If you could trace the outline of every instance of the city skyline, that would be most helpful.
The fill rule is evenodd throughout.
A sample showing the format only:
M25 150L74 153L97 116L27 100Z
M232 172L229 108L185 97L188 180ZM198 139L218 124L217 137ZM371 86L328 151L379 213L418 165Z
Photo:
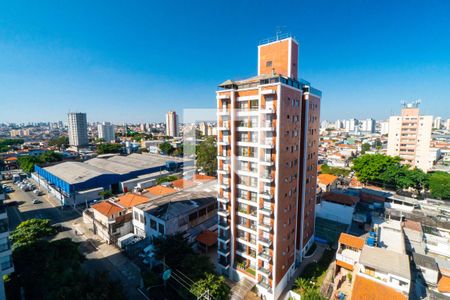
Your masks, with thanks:
M211 87L234 75L243 79L256 71L254 44L276 34L277 26L282 25L281 31L295 33L300 45L300 77L309 79L324 91L322 119L347 119L352 117L386 119L397 112L401 101L422 98L424 103L421 109L424 114L448 118L450 114L449 94L450 66L447 55L450 51L450 41L441 37L450 35L448 15L450 4L440 1L423 6L421 2L334 3L319 2L315 3L301 2L304 9L299 19L297 12L288 12L282 17L273 16L269 6L259 2L236 3L220 10L214 3L202 2L195 11L181 4L174 8L162 3L121 6L117 3L108 4L108 11L103 10L103 4L90 4L89 9L81 5L58 6L49 1L23 11L18 3L1 3L0 68L0 97L9 104L8 110L2 110L0 117L1 122L16 122L48 120L52 121L63 120L67 112L76 110L86 112L91 120L118 122L164 122L164 115L168 110L190 108L213 108L215 103ZM249 11L249 15L239 15L231 7L236 7L236 11ZM171 16L174 21L167 25L167 16ZM254 20L251 26L246 26L248 18ZM241 49L235 49L234 43L239 43ZM240 33L230 35L230 29ZM420 9L421 19L415 16ZM223 14L222 22L215 21ZM230 64L237 59L240 64Z

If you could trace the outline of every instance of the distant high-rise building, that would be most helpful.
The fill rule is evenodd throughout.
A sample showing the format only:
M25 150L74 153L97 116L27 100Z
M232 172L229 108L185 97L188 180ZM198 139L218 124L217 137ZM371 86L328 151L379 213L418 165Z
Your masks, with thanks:
M367 119L363 120L362 119L360 126L360 130L363 132L369 133L373 133L375 132L376 122L374 119L370 118Z
M446 130L450 130L450 117L448 120L447 118L446 125Z
M68 113L68 128L69 142L70 146L80 147L87 146L89 142L88 136L88 132L87 119L86 113Z
M433 121L433 128L437 129L441 129L442 118L440 117L436 117Z
M346 120L344 122L344 127L346 132L354 132L357 127L358 121L357 119L353 118L352 119Z
M115 130L114 125L108 122L104 122L102 123L97 125L98 133L98 137L99 139L103 139L106 142L111 142L115 141Z
M426 172L433 166L434 160L430 147L432 129L433 117L431 116L422 116L419 114L418 101L406 104L405 105L400 116L391 116L389 120L389 128L387 154L391 156L400 156L403 160L402 162L421 169Z
M259 294L266 299L278 299L308 250L314 242L314 229L316 194L321 92L305 81L298 79L298 42L291 37L277 38L261 44L258 48L258 75L245 80L236 81L228 80L221 84L217 93L218 121L218 216L218 271L235 280L248 279L256 284Z
M200 122L199 125L199 129L200 133L204 136L208 136L209 134L209 130L208 130L210 126L205 122Z
M335 123L335 129L340 129L344 128L343 122L340 120L336 120Z
M178 137L178 116L175 111L168 111L166 115L166 135L172 137Z
M389 133L389 121L382 121L380 124L380 132L383 136L384 135Z

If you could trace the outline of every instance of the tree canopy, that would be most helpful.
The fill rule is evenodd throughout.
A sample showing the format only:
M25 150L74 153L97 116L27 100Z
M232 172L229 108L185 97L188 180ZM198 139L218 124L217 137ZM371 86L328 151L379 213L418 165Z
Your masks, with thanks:
M400 163L401 161L400 157L393 157L381 154L367 154L353 160L353 170L355 170L358 180L365 183L369 183L393 189L405 189L412 188L419 192L428 187L429 176L418 168L411 169L409 165L404 165Z
M36 242L38 239L56 234L55 228L51 225L50 220L46 219L30 219L25 221L24 221L17 226L15 230L10 233L10 239L13 245L13 248L15 248L30 244Z
M26 299L81 299L120 300L125 298L122 288L120 284L109 280L108 274L98 273L90 275L83 270L82 265L85 258L78 250L78 244L73 242L68 238L50 241L43 239L55 233L48 220L31 219L21 223L11 235L13 246L13 257L15 272L10 275L5 282L6 293L8 299L20 299L22 292Z
M189 292L197 296L204 293L207 288L214 299L228 299L229 288L222 277L214 275L214 266L211 262L208 256L195 253L181 234L156 237L153 242L155 247L154 252L157 259L164 262L167 266L188 276L194 283L190 287ZM157 278L149 278L150 283L158 282Z
M432 196L438 199L446 200L450 200L450 174L443 172L434 172L429 175L429 185L430 191Z
M48 146L56 146L60 148L63 146L65 146L69 145L69 138L66 136L59 136L61 137L54 138L50 140L49 139Z
M168 142L166 141L162 143L159 146L160 151L164 154L169 155L171 155L174 151L174 147Z
M102 143L104 144L98 144L97 147L97 151L96 149L97 154L105 154L116 153L120 153L122 149L122 145L120 144Z
M195 296L199 297L205 293L208 289L209 294L213 299L222 300L228 299L229 297L230 288L225 284L225 280L223 276L219 276L212 274L207 273L204 279L201 279L194 283L195 284L191 287L191 291Z
M326 164L322 164L320 168L320 172L323 174L331 174L337 176L347 176L350 174L350 170L348 170L343 168L335 167L331 167Z
M214 137L208 137L205 141L201 142L198 146L196 151L197 157L197 166L209 175L214 175L217 169L217 148L216 143Z
M11 149L11 147L23 144L25 140L21 139L0 139L0 152L5 152Z
M37 164L43 164L51 162L57 162L62 160L63 158L62 154L52 151L46 151L38 156L34 156L30 155L20 156L18 159L19 166L24 172L29 173L34 171L34 166Z
M370 144L366 143L364 143L363 145L362 143L361 150L361 154L363 154L371 149L371 148Z

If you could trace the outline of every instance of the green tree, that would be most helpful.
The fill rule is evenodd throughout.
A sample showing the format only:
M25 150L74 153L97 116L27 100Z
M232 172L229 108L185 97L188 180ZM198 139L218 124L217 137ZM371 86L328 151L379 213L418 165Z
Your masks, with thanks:
M20 156L18 159L18 163L20 168L26 173L30 173L34 171L34 167L39 161L38 157L26 155L27 156Z
M178 177L174 175L168 175L170 176L161 177L156 180L156 184L159 185L162 183L166 182L170 182L178 179Z
M38 156L33 156L29 155L21 156L18 159L19 166L24 172L29 173L33 172L34 170L34 166L37 164L43 164L51 162L56 162L61 161L63 157L62 154L54 152L55 151L48 151L44 152Z
M366 143L364 143L363 145L362 143L361 150L361 154L363 154L371 149L371 148L370 144Z
M347 176L350 174L350 170L345 169L343 168L335 167L331 167L326 164L323 164L320 169L320 172L323 174L331 174L337 176Z
M225 282L224 276L219 276L212 274L206 274L206 278L196 281L191 288L191 292L197 297L199 297L209 290L209 295L214 299L220 300L224 300L229 298L230 288Z
M195 281L204 278L206 273L214 273L214 266L211 262L208 256L204 255L192 254L187 254L183 260L179 268L180 268L183 273L189 274L189 277Z
M6 152L15 146L20 145L24 143L24 140L22 139L0 139L0 152Z
M99 191L99 196L102 196L103 199L107 199L112 197L113 195L112 191L110 190L104 190L100 192Z
M173 235L160 236L153 239L155 257L159 260L163 261L165 259L166 264L170 267L175 268L180 266L186 256L193 253L192 249L187 242L183 237L181 233Z
M49 139L48 146L55 146L59 148L63 147L63 146L65 147L69 145L69 138L66 136L59 136L61 137L54 138L50 140Z
M378 137L375 141L375 148L378 150L382 149L382 143L380 139Z
M92 300L96 299L107 300L111 299L116 300L126 299L120 284L109 280L107 274L103 273L87 274L82 267L82 262L86 259L78 250L78 244L73 242L69 238L50 241L43 239L55 234L56 230L51 226L49 220L31 219L21 223L11 235L11 240L13 244L13 257L15 272L8 277L5 286L8 299L20 299L23 292L26 299L85 299Z
M199 167L209 175L214 175L217 169L217 148L214 137L208 137L207 139L199 144L196 151L197 157L197 166Z
M172 145L169 142L165 141L159 145L159 148L162 153L167 155L171 155L173 153L174 149Z
M122 149L122 145L120 144L115 144L106 143L102 144L98 144L97 147L97 151L96 149L97 154L105 154L120 153Z
M63 157L62 154L52 151L47 151L38 156L38 159L41 164L42 163L55 162L62 161Z
M29 219L19 224L14 231L12 231L10 235L10 239L13 245L13 249L36 242L38 239L56 234L56 229L51 225L50 220L46 219Z
M430 174L429 179L429 186L431 194L434 198L445 200L450 200L450 174L444 172L438 171L440 172L434 172Z
M400 157L393 157L385 155L379 154L366 154L353 160L353 166L352 168L356 173L358 180L364 183L373 182L381 182L380 176L386 171L388 167L398 166L401 160Z

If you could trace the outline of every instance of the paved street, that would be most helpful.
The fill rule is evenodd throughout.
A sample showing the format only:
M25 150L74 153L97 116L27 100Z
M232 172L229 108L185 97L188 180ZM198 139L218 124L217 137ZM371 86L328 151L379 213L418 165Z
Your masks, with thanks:
M33 192L25 192L10 182L3 182L14 188L14 192L9 194L6 203L16 201L18 205L7 207L10 229L11 231L21 222L27 219L34 218L42 218L49 219L54 223L59 223L70 230L59 232L55 239L66 238L70 238L74 241L80 243L80 251L85 255L87 259L84 263L85 269L89 272L107 272L113 280L120 281L129 299L145 299L137 289L141 281L140 270L116 248L103 242L83 225L81 213L71 208L62 209L57 200L51 195L36 196ZM42 202L38 204L32 204L32 199L38 199Z

